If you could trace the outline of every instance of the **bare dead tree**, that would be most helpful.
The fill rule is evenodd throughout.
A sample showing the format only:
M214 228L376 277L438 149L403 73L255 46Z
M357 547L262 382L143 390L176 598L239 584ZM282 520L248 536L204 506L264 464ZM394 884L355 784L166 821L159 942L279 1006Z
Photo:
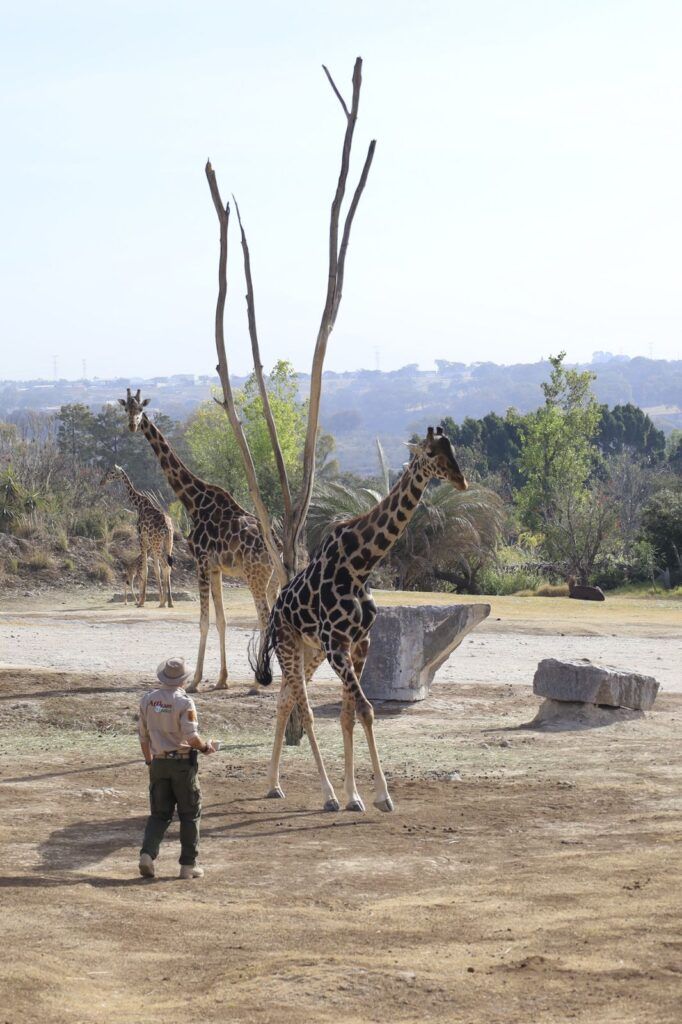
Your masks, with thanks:
M249 247L238 204L234 201L240 228L246 285L247 318L256 380L270 437L282 491L284 510L281 551L272 530L272 524L259 489L254 463L235 403L230 381L224 334L224 312L227 294L227 255L230 206L222 202L215 173L209 160L206 166L206 175L220 225L219 287L215 321L215 337L223 401L219 403L224 408L236 437L244 464L250 494L281 586L291 580L300 567L300 542L312 495L315 476L315 451L318 431L323 369L328 341L336 321L342 296L346 260L352 226L368 177L376 146L376 140L371 141L341 229L341 212L346 192L362 82L362 58L357 58L353 70L351 103L347 105L327 68L323 66L325 74L340 104L346 119L339 176L330 212L327 289L313 356L301 489L294 502L269 400L260 353ZM287 730L287 742L299 742L302 730L295 728Z
M236 199L235 206L240 228L245 275L248 324L256 379L270 436L283 495L284 513L282 554L273 536L271 521L260 494L254 464L235 404L229 376L224 334L224 312L227 294L227 241L230 207L222 202L215 173L209 161L206 166L206 174L220 226L219 291L216 310L215 333L219 372L223 393L222 403L238 442L244 463L249 489L270 553L274 560L281 584L290 580L299 568L299 544L311 499L315 473L315 448L318 431L323 369L328 341L336 321L342 296L346 259L353 222L368 177L376 146L376 139L370 142L362 170L340 230L341 212L348 179L354 133L358 115L362 78L362 58L357 58L354 66L350 108L346 103L327 68L322 68L343 110L346 120L339 175L330 214L327 290L313 357L308 418L304 451L303 482L294 503L269 400L262 364L256 321L255 300L248 243Z

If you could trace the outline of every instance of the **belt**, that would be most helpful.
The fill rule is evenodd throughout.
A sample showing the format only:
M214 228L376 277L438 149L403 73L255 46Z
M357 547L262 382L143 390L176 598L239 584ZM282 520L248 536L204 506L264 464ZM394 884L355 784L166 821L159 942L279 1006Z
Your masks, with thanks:
M183 753L176 751L170 751L165 753L155 754L153 759L189 759L192 755L189 753Z

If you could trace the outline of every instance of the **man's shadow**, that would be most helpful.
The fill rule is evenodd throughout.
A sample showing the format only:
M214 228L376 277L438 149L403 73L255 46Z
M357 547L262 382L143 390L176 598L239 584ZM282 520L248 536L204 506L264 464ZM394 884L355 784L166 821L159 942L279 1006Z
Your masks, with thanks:
M119 879L73 873L85 871L120 850L138 851L147 815L139 816L105 820L82 821L54 830L38 848L40 862L33 874L24 876L0 876L0 888L69 886L86 883L96 887L122 887L144 883L141 878ZM294 832L321 832L333 827L370 826L372 821L351 816L347 819L339 819L337 815L329 815L318 809L283 809L274 815L269 805L262 813L256 812L232 821L224 821L225 810L205 810L202 815L202 838L217 840L254 840L271 837L289 836ZM177 843L178 820L175 815L166 837L166 843Z

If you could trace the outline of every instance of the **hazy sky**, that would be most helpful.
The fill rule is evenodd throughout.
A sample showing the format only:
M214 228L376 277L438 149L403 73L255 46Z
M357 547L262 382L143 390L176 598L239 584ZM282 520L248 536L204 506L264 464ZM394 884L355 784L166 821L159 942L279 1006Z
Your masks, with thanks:
M499 0L349 0L329 2L122 0L1 3L0 62L0 218L4 239L0 269L0 378L51 376L53 354L61 376L100 376L211 372L215 364L213 329L217 267L217 222L203 172L210 155L224 194L236 193L249 235L264 362L287 356L299 369L308 369L324 296L329 205L335 185L345 118L319 67L326 62L346 96L355 55L365 60L355 165L361 164L370 137L379 143L352 239L341 311L326 363L335 370L452 360L533 361L565 347L573 360L589 358L595 349L678 359L682 352L682 4L677 0ZM232 231L228 336L232 370L250 369L238 235Z

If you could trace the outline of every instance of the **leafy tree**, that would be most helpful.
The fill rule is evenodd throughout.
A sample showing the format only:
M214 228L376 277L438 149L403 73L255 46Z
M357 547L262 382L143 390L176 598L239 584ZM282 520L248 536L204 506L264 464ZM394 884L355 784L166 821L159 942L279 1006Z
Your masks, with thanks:
M521 419L514 410L509 410L504 418L493 412L479 419L466 417L461 425L457 425L449 416L440 421L444 431L458 451L470 474L483 478L496 473L507 483L508 490L522 483L519 470L519 461L521 450Z
M682 476L682 431L674 429L668 439L667 450L667 461L670 468L676 474Z
M606 456L618 455L624 452L653 464L662 461L665 457L666 440L664 432L656 428L649 416L642 409L630 403L609 409L605 404L601 408L601 415L595 441L601 453Z
M517 504L522 522L528 529L543 533L545 553L550 560L565 563L568 570L586 581L607 542L615 521L614 512L599 484L591 479L599 459L595 439L601 416L601 410L592 391L593 372L566 368L563 363L564 352L550 358L551 370L549 381L542 384L545 405L521 421L522 449L519 464L526 480L517 497Z
M77 463L89 463L94 459L96 452L96 444L94 434L94 417L89 407L81 403L73 403L61 407L57 417L58 422L57 439L58 450L63 454L69 456L73 465Z
M566 368L563 364L564 352L549 359L552 367L549 381L542 383L545 405L520 421L522 444L520 465L526 481L518 496L518 503L524 524L531 530L543 529L553 520L559 495L578 493L585 489L596 463L597 451L594 441L601 413L591 388L595 375L591 372Z
M642 521L644 538L652 544L657 556L666 567L675 570L682 570L682 489L667 488L660 491L652 498L643 512Z
M186 441L196 470L207 479L226 488L241 503L251 505L240 453L235 438L227 425L223 411L213 402L206 402L199 407L191 419L186 432ZM293 491L297 489L301 473L301 455L305 439L306 421L306 403L299 401L297 375L289 362L279 360L275 365L267 381L271 408L277 427L282 453ZM283 511L279 479L255 375L251 375L242 390L234 393L254 461L263 498L268 508L277 514ZM330 441L326 439L324 443L327 454L331 453Z

